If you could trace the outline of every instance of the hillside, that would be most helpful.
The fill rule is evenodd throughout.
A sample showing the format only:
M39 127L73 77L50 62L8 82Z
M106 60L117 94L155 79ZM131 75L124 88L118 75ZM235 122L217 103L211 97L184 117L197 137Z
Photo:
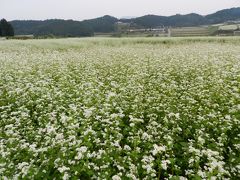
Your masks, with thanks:
M24 21L20 20L14 21L11 22L15 30L16 35L28 34L41 35L51 35L49 34L60 36L90 36L94 33L106 33L114 31L115 23L118 21L126 22L134 24L139 27L152 28L163 25L165 26L178 27L195 26L222 23L231 20L240 20L240 7L234 8L222 10L215 13L204 16L194 13L183 15L178 14L171 16L166 16L148 15L140 17L129 19L118 19L114 17L108 15L101 17L93 19L81 21L65 20L54 19L54 20L35 21L31 20Z
M16 35L30 34L39 35L47 35L66 36L89 36L93 35L93 30L82 22L70 20L65 20L53 19L55 20L35 21L12 21L11 24L13 25L15 32Z
M193 14L182 15L178 14L173 16L166 17L164 16L148 15L133 19L133 23L140 25L144 27L151 28L164 25L165 26L173 26L178 27L191 26L195 26L199 25L206 24L205 21L204 17L200 15L192 13Z
M204 18L206 18L208 23L211 24L215 24L220 23L231 20L240 20L240 6L239 8L235 8L224 10L219 11L213 14L208 15Z
M222 10L215 13L204 16L194 13L193 13L185 15L176 14L178 15L168 16L169 17L164 16L148 15L129 20L128 21L128 22L132 22L147 28L152 28L158 26L163 26L161 25L167 26L180 27L193 26L204 25L222 23L226 21L233 20L240 20L240 7L238 8L234 8Z
M118 19L114 17L107 15L105 16L94 19L86 20L82 21L84 25L86 25L90 27L91 27L91 29L95 32L100 32L104 33L113 32L114 30L114 25L117 21L118 23Z

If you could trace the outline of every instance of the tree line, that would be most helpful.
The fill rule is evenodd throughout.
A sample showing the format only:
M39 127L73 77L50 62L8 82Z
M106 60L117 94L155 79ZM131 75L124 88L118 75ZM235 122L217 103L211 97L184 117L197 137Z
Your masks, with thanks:
M10 36L14 36L14 30L12 26L9 22L6 21L8 20L2 19L1 18L0 25L0 36L5 37Z
M41 21L28 20L26 21L22 20L11 21L12 26L13 25L15 32L15 34L20 35L34 35L35 37L42 36L52 36L50 35L61 37L77 37L92 36L97 32L106 33L113 32L114 30L114 25L118 20L119 19L109 16L103 16L103 17L87 20L81 21L67 20L57 19L53 19Z

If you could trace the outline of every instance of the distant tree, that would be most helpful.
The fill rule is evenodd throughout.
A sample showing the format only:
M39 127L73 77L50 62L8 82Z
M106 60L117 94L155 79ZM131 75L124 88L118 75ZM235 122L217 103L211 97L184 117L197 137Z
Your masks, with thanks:
M1 33L0 31L0 36L14 36L14 30L11 24L9 23L4 19L3 18L0 22L0 29Z
M8 23L7 22L5 19L3 19L0 21L1 31L1 35L3 36L7 36Z
M46 36L50 35L66 37L79 37L92 36L93 34L93 30L87 25L77 21L69 20L48 20L41 22L43 23L40 27L40 24L34 33L35 36Z
M8 36L14 36L14 30L11 24L9 22L8 24L8 29L7 27Z

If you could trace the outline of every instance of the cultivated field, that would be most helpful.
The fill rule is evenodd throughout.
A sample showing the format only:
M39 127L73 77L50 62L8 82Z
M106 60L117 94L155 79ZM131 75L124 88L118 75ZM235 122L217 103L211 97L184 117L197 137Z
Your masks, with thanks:
M211 35L208 27L185 27L181 28L172 28L171 31L171 36L174 37L181 37L198 36L209 36Z
M18 40L0 41L0 179L112 179L116 180L125 179L240 179L240 38L135 38L129 39L87 38L83 39L32 40L22 41Z

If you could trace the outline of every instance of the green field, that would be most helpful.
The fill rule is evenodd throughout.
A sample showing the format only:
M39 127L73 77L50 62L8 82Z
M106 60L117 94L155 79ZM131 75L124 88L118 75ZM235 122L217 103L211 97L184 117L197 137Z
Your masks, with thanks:
M238 29L239 27L239 25L237 24L233 24L235 25L225 25L219 26L219 30L233 30L233 31Z
M174 37L182 37L199 36L209 36L211 35L209 29L209 27L184 27L182 28L172 28L171 31L171 36Z
M115 180L126 179L235 179L240 179L240 38L84 38L80 39L25 40L0 40L0 179L111 179Z

